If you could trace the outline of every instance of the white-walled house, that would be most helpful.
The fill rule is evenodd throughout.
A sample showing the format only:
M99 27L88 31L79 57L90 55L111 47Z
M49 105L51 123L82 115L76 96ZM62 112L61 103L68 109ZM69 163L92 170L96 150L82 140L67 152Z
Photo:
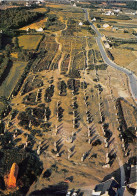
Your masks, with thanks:
M103 28L107 28L111 26L110 25L106 23L104 25L103 23Z

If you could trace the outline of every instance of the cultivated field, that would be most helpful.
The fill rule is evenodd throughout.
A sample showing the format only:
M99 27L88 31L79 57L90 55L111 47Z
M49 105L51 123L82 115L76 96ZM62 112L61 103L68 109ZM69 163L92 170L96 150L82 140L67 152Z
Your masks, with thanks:
M42 35L23 35L18 37L19 43L19 47L23 48L21 49L32 50L36 50L38 46L40 41L41 41L42 37Z
M7 99L12 92L21 76L27 64L27 62L20 62L16 61L18 62L14 62L9 74L8 75L2 84L0 88L0 96L5 96Z

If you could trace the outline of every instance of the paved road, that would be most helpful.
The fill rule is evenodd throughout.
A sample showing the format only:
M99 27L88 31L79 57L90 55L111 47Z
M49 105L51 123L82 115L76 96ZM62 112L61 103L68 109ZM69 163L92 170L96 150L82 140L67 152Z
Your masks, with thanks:
M98 44L103 60L104 58L104 62L108 65L124 73L128 76L129 80L129 85L132 96L136 103L137 103L137 76L131 71L125 68L119 66L115 63L109 59L103 46L101 40L102 35L100 33L94 25L90 22L88 18L88 14L86 9L84 9L84 11L86 15L86 20L88 20L89 21L92 28L96 33L97 35L97 39L96 37L97 43Z

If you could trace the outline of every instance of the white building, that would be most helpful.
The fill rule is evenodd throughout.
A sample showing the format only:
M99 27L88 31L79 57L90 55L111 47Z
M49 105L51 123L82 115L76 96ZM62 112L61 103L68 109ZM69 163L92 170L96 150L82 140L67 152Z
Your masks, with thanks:
M82 26L84 24L81 22L79 22L79 26Z
M110 11L105 12L105 15L110 16L110 15L114 15L114 12L113 12L109 10Z
M115 13L119 13L120 11L120 9L115 9L113 10Z
M40 28L35 31L39 32L43 32L43 28L41 26Z
M96 20L95 16L92 20L94 23Z
M109 43L108 42L104 42L104 44L105 48L109 49L110 47Z
M106 23L104 25L103 23L103 28L107 28L111 26L110 25Z

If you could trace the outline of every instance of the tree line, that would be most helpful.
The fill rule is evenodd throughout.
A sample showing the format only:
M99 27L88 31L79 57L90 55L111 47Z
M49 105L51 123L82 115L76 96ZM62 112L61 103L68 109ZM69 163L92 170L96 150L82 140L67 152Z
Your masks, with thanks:
M30 11L20 7L21 8L12 8L4 10L0 10L0 28L5 29L16 29L26 25L33 22L34 21L41 17L45 15L45 13L33 12Z

